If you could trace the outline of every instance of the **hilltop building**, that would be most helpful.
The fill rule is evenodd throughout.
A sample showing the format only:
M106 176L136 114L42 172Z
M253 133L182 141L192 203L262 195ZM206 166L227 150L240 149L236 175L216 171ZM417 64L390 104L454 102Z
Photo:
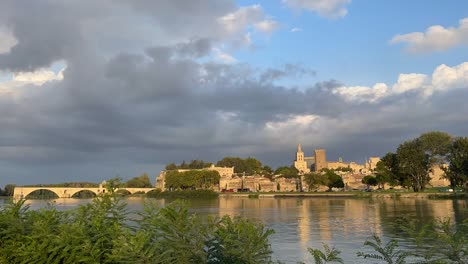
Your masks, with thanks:
M375 168L377 163L381 159L378 157L370 157L364 164L360 164L353 162L343 162L342 157L337 161L327 161L326 156L326 149L314 149L314 156L306 157L303 152L300 144L299 143L296 154L296 159L294 162L294 167L302 174L308 173L312 171L318 172L325 168L330 169L346 168L350 168L353 172L358 173L356 172L367 174L371 173Z

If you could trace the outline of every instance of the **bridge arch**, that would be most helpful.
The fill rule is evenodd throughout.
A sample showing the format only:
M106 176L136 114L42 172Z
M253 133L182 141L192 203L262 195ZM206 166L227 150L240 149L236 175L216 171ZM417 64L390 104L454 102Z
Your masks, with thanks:
M24 199L28 199L32 197L30 196L35 193L38 193L42 191L47 191L49 193L55 194L56 197L49 197L52 199L60 198L62 196L59 193L53 190L43 187L45 188L38 188L33 190L29 190L22 194Z
M94 190L88 189L86 188L84 188L80 190L74 190L70 191L69 196L69 198L80 198L80 197L76 197L81 193L88 193L92 194L91 197L85 197L88 198L95 197L99 194Z

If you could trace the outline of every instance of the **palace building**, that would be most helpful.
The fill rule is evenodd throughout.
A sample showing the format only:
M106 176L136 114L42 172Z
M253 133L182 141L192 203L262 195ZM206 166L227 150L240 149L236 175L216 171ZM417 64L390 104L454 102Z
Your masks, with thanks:
M297 148L296 156L296 160L294 162L294 167L302 174L308 173L312 171L314 172L318 172L325 168L331 169L344 168L350 168L354 172L364 173L368 173L372 172L380 158L378 157L370 157L364 164L360 164L353 162L344 162L340 157L338 161L327 161L326 156L326 149L314 149L314 156L306 157L303 152L300 143Z

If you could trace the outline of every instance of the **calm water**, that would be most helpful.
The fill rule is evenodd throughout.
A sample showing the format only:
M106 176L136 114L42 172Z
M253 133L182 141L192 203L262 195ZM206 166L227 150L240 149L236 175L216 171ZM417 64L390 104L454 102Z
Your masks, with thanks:
M428 221L432 219L449 217L457 222L461 222L468 217L468 200L430 200L422 198L379 199L311 198L266 198L258 199L221 197L214 200L200 200L191 202L194 211L202 215L229 216L241 216L260 221L277 232L270 239L274 252L275 259L288 263L294 263L301 261L312 262L307 250L308 247L321 247L322 243L333 245L342 251L342 256L349 263L364 263L363 259L356 258L355 253L362 249L362 243L374 233L378 234L386 240L393 238L403 239L400 235L396 233L395 220L402 216L423 221ZM89 200L70 199L58 199L53 202L60 209L70 209L82 204L89 202ZM130 198L126 200L131 210L140 210L143 206L143 198ZM48 204L44 201L36 200L29 202L32 208L41 208ZM162 206L169 202L164 200L154 200Z

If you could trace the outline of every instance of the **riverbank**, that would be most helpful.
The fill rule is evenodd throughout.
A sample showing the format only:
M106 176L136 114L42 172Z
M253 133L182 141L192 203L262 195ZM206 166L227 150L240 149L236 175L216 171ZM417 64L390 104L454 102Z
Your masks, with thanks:
M293 198L302 197L306 198L309 197L321 197L328 198L332 197L337 198L389 198L393 199L398 198L418 198L441 199L468 199L468 195L463 193L443 193L423 192L419 193L411 192L328 192L306 193L293 192L289 193L223 193L219 194L219 197L238 197L261 198L282 198L295 197Z

